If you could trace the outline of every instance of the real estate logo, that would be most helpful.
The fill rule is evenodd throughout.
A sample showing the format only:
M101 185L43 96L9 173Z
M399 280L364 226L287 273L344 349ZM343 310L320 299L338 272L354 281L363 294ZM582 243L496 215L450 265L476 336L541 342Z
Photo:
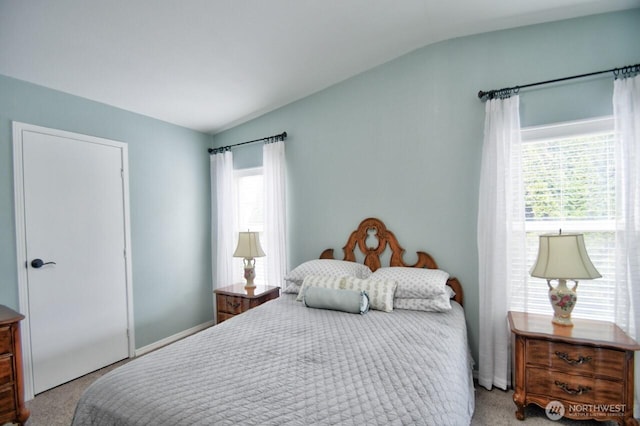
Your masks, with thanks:
M607 418L611 418L625 415L626 408L626 404L569 404L568 409L569 417L573 418L578 417L587 417L595 419L606 417ZM560 419L565 415L566 409L562 402L554 400L549 402L545 408L545 413L550 420L556 421Z
M545 412L548 418L553 421L557 421L563 417L565 413L565 408L563 404L559 401L554 400L548 403L545 408Z

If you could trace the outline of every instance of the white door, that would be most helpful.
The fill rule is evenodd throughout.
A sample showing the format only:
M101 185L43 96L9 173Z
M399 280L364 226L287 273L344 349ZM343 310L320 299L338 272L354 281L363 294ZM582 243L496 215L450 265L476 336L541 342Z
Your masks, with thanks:
M124 176L126 153L126 144L14 123L15 167L22 170L22 191L22 211L24 230L24 250L18 262L26 273L26 294L21 291L21 308L27 306L27 311L33 394L39 393L90 372L128 357L130 352L128 332L129 327L127 245L127 207ZM28 305L23 305L23 294L28 299Z

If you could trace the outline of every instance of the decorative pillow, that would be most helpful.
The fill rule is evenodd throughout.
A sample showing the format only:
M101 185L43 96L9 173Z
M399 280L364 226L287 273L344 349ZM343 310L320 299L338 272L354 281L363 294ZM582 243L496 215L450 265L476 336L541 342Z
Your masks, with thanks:
M305 292L303 299L305 306L312 308L333 310L351 313L365 314L369 309L369 299L366 292L362 291L324 288L320 287L308 287Z
M361 279L353 277L344 277L341 289L342 288L353 290L365 291L368 295L371 309L387 312L393 311L394 295L397 285L396 281L388 280Z
M315 259L303 263L288 273L284 279L290 283L301 285L306 277L311 275L320 276L351 276L359 278L368 278L372 273L370 269L365 265L354 262L330 259Z
M334 289L338 289L343 288L342 283L344 277L320 276L310 275L305 278L296 298L297 301L302 301L304 297L307 288L312 287L317 287Z
M396 298L414 298L418 299L422 298L426 299L433 298L446 294L446 283L449 276L447 272L436 269L417 268L407 267L384 267L377 270L371 275L370 279L383 279L396 281L398 284L395 295Z
M389 312L393 311L393 299L397 284L396 282L387 280L366 280L353 277L334 277L308 276L304 281L296 300L301 301L303 300L306 289L310 287L319 287L335 289L345 289L362 291L366 291L369 297L370 309L379 310Z
M394 298L394 309L400 309L433 312L445 312L451 310L450 298L448 294L442 295L432 298L427 299L423 298Z

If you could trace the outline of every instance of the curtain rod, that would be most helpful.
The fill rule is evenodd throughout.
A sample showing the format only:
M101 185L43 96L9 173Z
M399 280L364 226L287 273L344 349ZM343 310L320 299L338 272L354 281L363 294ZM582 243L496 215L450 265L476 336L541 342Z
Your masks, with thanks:
M218 148L209 148L208 150L209 154L215 154L224 152L229 150L233 147L248 144L264 141L274 142L279 141L284 141L287 137L287 132L285 131L280 134L274 135L253 140L244 142L238 143L231 145Z
M554 83L569 80L588 77L591 76L608 73L613 73L616 79L621 74L623 75L636 73L640 73L640 62L638 64L589 73L550 80L528 84L524 85L486 91L479 90L478 94L478 98L482 100L487 100L483 98L492 99L496 97L507 97L514 93L518 93L520 89L541 85Z

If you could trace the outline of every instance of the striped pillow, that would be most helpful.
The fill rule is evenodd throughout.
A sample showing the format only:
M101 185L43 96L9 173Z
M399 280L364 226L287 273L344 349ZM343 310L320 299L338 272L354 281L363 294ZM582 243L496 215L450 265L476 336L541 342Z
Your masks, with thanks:
M393 311L393 299L397 284L395 281L387 280L381 280L361 279L353 277L335 277L313 276L307 276L304 280L300 291L296 300L302 301L304 297L306 288L313 286L336 289L344 289L364 291L368 294L371 309L389 312Z
M396 281L388 280L361 279L353 277L343 277L343 284L345 289L365 291L368 295L371 309L387 312L391 312L393 309L393 301L397 285Z
M344 277L309 275L304 278L304 279L296 300L299 301L303 301L306 291L307 287L318 287L334 289L340 289L342 281Z

